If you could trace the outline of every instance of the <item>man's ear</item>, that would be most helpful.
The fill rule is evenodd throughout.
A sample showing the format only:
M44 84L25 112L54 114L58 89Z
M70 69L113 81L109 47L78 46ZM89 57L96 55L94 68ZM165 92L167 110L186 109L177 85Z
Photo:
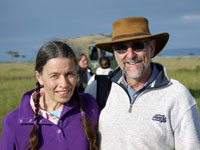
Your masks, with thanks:
M150 41L151 55L150 54L151 58L153 57L155 53L156 43L155 39L153 39Z
M35 71L35 75L37 80L40 84L41 85L43 85L43 81L41 76L38 71Z

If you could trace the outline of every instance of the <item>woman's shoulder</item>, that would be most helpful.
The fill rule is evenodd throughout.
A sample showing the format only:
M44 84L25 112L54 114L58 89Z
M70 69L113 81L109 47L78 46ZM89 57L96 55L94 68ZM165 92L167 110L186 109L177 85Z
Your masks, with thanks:
M32 89L24 93L21 99L20 106L15 108L9 112L3 117L3 121L6 123L10 124L14 124L14 123L19 121L19 118L22 116L19 114L27 115L28 113L29 112L23 110L27 110L27 106L31 105L30 104L30 99L31 95L35 90L36 89Z
M93 97L88 93L80 93L80 95L84 109L85 111L90 113L91 114L95 114L93 115L98 116L99 112L99 109L96 99Z
M83 98L83 103L89 103L94 102L92 103L97 103L95 98L91 95L88 93L80 93L80 96L82 100Z
M13 124L17 123L17 119L20 117L18 117L19 113L19 107L18 107L14 109L5 115L2 120L3 124L6 124L6 126L9 125L15 125Z

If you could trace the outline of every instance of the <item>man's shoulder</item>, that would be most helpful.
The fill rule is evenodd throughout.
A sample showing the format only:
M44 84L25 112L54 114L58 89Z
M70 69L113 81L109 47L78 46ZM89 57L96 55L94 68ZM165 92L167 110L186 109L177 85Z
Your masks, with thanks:
M95 98L96 98L96 90L97 84L96 80L95 80L91 82L86 88L84 92L87 93L89 93L91 95Z
M170 79L171 84L172 82L172 87L177 89L177 91L181 91L188 90L186 86L178 80L171 78Z
M168 98L174 99L177 104L181 104L185 103L183 104L186 104L181 106L188 106L196 104L196 102L194 98L188 88L179 81L172 78L170 78L170 83L171 83L169 87L168 85L165 91L166 95L168 92Z

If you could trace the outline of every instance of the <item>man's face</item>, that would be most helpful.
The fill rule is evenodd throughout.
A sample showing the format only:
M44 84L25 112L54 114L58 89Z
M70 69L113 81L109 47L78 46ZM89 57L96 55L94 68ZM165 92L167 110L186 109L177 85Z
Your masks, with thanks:
M144 77L145 72L150 68L150 65L151 57L153 57L155 49L155 40L135 40L133 41L129 41L121 43L113 44L113 47L116 60L118 63L118 64L125 73L126 77L133 79L138 79L142 76Z

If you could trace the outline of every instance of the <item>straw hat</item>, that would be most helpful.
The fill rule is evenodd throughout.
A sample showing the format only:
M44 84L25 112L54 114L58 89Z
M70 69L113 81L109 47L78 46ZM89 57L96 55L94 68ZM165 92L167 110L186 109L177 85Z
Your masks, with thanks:
M151 34L148 25L148 21L146 18L142 17L130 17L126 18L120 19L114 22L113 23L113 33L112 40L108 42L104 42L96 43L95 45L96 47L109 52L113 52L111 45L113 43L123 42L126 41L142 39L148 38L152 38L156 40L156 44L155 53L153 57L155 56L163 49L167 42L169 38L169 34L166 32L155 34Z

